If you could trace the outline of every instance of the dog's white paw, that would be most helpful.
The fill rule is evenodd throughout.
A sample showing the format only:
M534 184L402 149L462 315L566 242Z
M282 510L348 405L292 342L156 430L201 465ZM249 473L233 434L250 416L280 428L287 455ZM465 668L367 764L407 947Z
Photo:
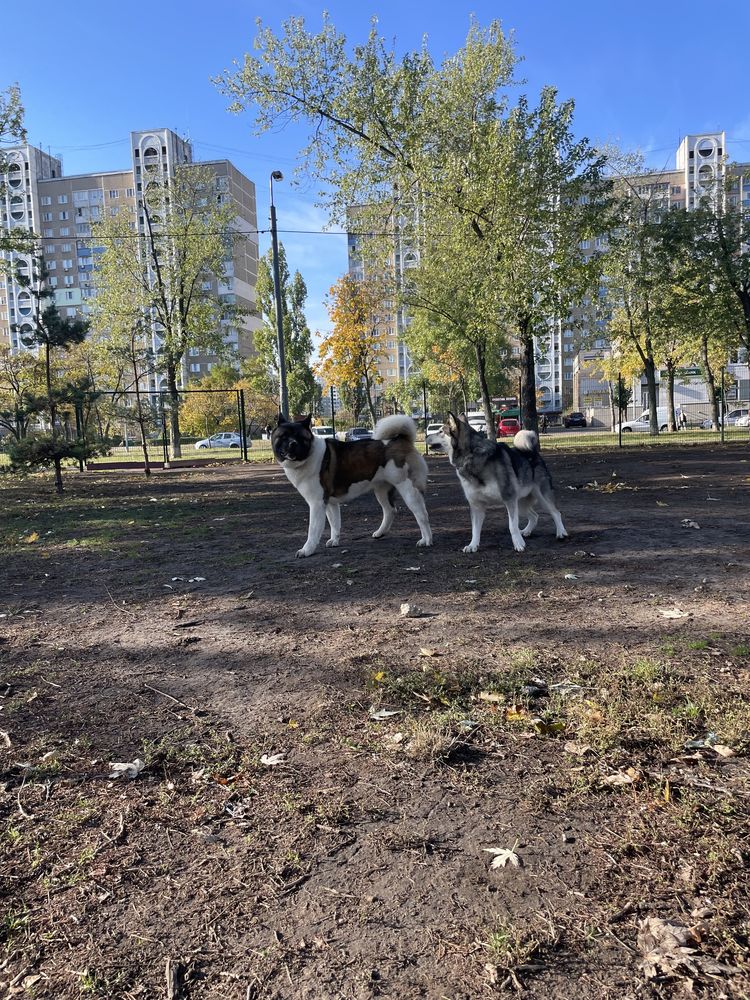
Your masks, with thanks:
M523 538L519 537L518 539L513 538L513 543L515 551L519 552L523 552L526 548L526 544Z
M420 540L416 543L417 547L431 547L433 543L432 544L432 539L427 540L427 539L420 538Z
M315 552L315 548L309 548L306 546L296 551L295 556L297 558L306 558L312 556Z
M569 537L567 532L563 528L562 532L556 534L556 538L559 540L563 540Z
M532 529L526 528L521 531L521 533L522 537L527 538L532 534Z
M338 539L330 538L325 543L326 547L337 547L341 544Z
M479 547L478 545L473 545L471 543L463 547L462 552L469 554L477 552Z
M372 533L372 538L378 538L382 537L387 533L384 531L377 530Z

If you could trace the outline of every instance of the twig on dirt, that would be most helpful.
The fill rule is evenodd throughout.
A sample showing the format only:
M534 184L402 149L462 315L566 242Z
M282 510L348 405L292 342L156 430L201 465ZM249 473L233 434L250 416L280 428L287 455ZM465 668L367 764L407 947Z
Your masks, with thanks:
M201 625L205 623L205 620L191 620L191 621L178 623L173 626L174 629L180 629L196 627Z
M144 682L144 688L167 698L171 701L195 714L197 710L169 694Z
M635 955L639 953L623 941L608 927L603 928L609 936L624 950L631 954Z
M26 812L21 803L20 798L20 793L24 786L22 784L18 791L17 796L17 803L19 811L22 817L28 820L34 820L35 816Z
M165 974L166 976L167 1000L179 1000L181 992L181 987L180 980L182 976L183 969L180 963L177 962L173 963L171 959L167 957Z
M62 689L62 685L56 683L48 680L42 676L39 678L45 683L50 686L58 689ZM49 644L52 645L54 644Z
M287 895L293 892L311 878L312 873L308 873L281 887L278 893L280 895Z
M121 811L119 815L119 824L118 829L113 837L109 837L103 830L102 834L107 841L112 844L116 843L123 834L124 832L124 815Z
M132 616L135 616L135 612L121 605L118 605L106 584L105 583L105 588L112 604L118 612Z

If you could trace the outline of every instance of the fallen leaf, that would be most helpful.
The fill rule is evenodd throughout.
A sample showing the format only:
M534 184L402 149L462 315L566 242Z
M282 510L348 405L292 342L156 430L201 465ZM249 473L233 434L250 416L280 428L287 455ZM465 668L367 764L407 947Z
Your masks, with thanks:
M22 540L24 543L29 544L36 542L39 538L39 534L35 531L36 532L32 532L27 536L25 536Z
M657 500L655 505L662 507L667 507L670 505L665 502Z
M735 755L735 751L729 747L725 745L720 744L716 744L711 748L720 756L726 758L731 757Z
M111 770L108 776L112 779L126 778L127 779L136 779L146 765L144 761L137 757L134 761L125 763L110 763Z
M633 784L640 778L640 774L632 768L629 768L625 771L619 771L613 774L607 776L601 779L601 784L614 787Z
M681 520L681 525L685 528L700 529L700 525L695 521L688 518L686 518Z
M432 648L424 647L420 647L420 656L425 657L438 657L442 655L438 650Z
M404 568L405 573L406 572L420 572L421 570L421 566L410 566Z
M483 851L495 855L490 865L490 869L504 868L509 864L514 867L519 868L522 864L521 858L514 852L519 844L517 840L511 849L499 848L484 848Z
M265 754L261 755L260 762L266 766L276 766L284 762L285 756L284 752L271 755Z
M582 757L593 751L591 745L577 743L573 741L569 741L564 744L564 750L576 756Z
M688 616L689 613L677 608L659 608L658 611L663 617L671 619L679 619Z
M404 713L400 710L388 710L384 708L376 710L372 705L369 712L369 718L373 721L384 721L389 718Z
M555 735L564 732L566 727L565 723L561 721L549 722L537 717L531 719L531 724L537 733L541 735Z
M575 574L571 573L567 573L564 575L564 579L568 580L573 581L577 580L578 578Z
M505 699L503 695L491 692L480 692L477 696L479 700L491 703L503 703Z

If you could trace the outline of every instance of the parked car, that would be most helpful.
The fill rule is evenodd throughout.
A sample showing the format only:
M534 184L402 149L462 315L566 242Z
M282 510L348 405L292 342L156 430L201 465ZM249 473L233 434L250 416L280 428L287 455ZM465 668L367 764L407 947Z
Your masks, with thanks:
M498 421L497 430L498 436L503 437L513 437L522 429L519 421L515 418L502 418Z
M372 431L366 428L360 427L356 427L346 431L345 440L350 442L355 441L363 441L372 439Z
M486 420L483 412L473 412L468 414L467 415L467 420L472 429L480 433L486 433Z
M313 435L321 438L335 438L334 430L332 426L313 426L311 429Z
M585 416L582 412L576 411L566 415L563 419L564 428L572 428L576 427L587 428L587 421Z
M725 426L748 426L748 416L750 412L747 408L736 408L726 412L724 419ZM711 418L708 418L701 423L702 429L711 429L713 425ZM721 424L721 415L718 422Z
M426 442L429 450L436 451L442 451L443 447L443 438L442 434L443 422L432 422L427 425L426 432Z
M195 449L222 448L241 448L242 444L242 440L240 434L236 432L221 432L204 439L198 441L194 444ZM248 448L250 445L250 441L248 441Z
M650 412L647 410L641 413L640 416L632 420L623 421L622 426L623 433L637 432L644 433L648 433L650 429ZM667 407L657 407L657 418L658 426L660 431L666 431L668 427ZM613 428L614 433L619 433L619 425L615 424Z

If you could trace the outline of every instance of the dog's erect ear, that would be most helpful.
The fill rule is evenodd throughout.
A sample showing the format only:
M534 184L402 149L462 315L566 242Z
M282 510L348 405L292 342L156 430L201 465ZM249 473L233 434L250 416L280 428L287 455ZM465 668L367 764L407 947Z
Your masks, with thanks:
M305 427L309 429L311 425L311 414L309 414L305 417L301 418L299 422Z
M455 415L449 411L447 423L451 431L458 431L458 421Z
M288 422L281 411L280 410L278 415L277 422L277 426L280 426L284 424L289 423Z

